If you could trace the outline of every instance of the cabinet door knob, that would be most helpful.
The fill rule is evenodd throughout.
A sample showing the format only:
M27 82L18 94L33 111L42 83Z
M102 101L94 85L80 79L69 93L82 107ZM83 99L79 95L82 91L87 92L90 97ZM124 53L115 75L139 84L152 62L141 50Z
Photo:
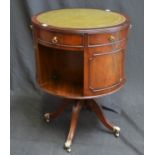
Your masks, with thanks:
M114 36L112 34L109 38L110 43L111 42L114 42L116 40Z
M55 44L59 41L58 40L56 36L54 36L52 40L52 43Z

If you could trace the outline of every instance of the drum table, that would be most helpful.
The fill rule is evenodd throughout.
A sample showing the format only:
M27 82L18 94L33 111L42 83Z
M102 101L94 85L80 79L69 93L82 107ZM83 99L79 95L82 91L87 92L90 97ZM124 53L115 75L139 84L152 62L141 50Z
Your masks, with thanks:
M64 112L64 110L70 106L72 106L72 112L70 130L65 144L65 148L69 153L71 150L71 146L73 138L74 137L81 108L88 108L94 112L95 112L100 121L117 137L119 136L120 128L110 123L105 116L100 105L95 102L93 98L104 96L115 92L122 88L125 83L125 52L126 48L128 31L130 27L130 21L125 15L108 10L88 9L79 9L63 9L44 12L32 17L32 24L34 39L36 57L37 77L37 81L41 89L53 95L59 96L65 99L58 109L54 112L44 114L45 119L48 123L52 119L54 119ZM71 100L75 101L71 105Z

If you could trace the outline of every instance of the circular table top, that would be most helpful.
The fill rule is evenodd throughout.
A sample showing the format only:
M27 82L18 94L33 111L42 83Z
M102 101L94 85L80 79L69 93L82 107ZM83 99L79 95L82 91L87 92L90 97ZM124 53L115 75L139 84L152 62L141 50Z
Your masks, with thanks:
M45 12L38 15L36 19L39 22L42 24L60 28L72 28L79 29L98 28L102 28L114 26L124 23L126 20L125 16L115 12L107 11L96 9L86 9L79 8L75 9L62 9Z

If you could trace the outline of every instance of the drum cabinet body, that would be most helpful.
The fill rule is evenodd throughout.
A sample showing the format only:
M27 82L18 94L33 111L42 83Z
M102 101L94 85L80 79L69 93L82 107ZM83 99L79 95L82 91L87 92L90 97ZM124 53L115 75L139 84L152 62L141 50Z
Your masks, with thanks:
M42 89L52 94L68 98L80 99L85 98L92 98L102 96L116 91L124 85L125 81L125 58L127 38L129 26L127 22L121 25L113 27L100 29L78 30L57 29L55 28L43 26L36 21L35 17L33 18L34 24L33 28L34 30L35 46L36 56L37 76L37 80Z

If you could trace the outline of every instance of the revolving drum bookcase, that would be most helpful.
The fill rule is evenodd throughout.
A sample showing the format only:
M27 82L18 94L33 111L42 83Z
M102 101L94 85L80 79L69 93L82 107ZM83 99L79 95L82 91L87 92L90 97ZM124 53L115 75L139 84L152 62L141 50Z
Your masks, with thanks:
M62 97L65 99L58 109L54 112L44 114L44 118L48 122L62 114L67 107L72 107L72 113L69 133L65 144L65 148L69 153L71 150L71 145L74 137L81 108L88 108L94 112L100 120L115 136L119 137L120 128L110 123L104 114L100 105L95 102L94 98L104 96L115 92L124 86L126 80L125 75L125 56L128 32L130 25L129 18L125 15L107 10L76 8L74 9L66 9L54 10L38 14L32 17L32 22L36 59L37 81L42 90L50 94ZM70 100L74 100L74 103L70 104Z

